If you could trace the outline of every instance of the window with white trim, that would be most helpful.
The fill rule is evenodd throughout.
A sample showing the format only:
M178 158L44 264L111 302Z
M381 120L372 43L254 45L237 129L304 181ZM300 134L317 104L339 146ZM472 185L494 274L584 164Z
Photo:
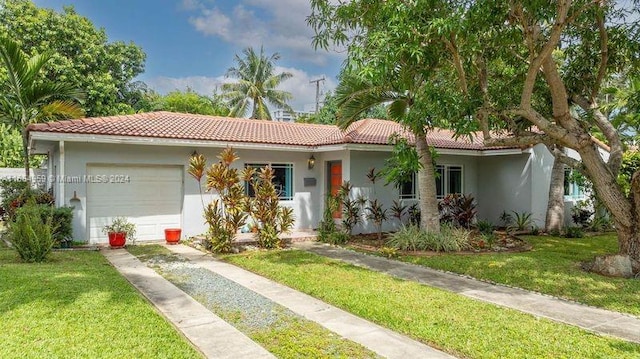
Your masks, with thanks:
M463 194L463 171L462 166L456 165L437 165L436 170L437 174L436 179L436 186L437 198L441 199L450 194Z
M400 183L399 188L399 199L418 199L417 188L417 173L414 172L412 175L410 180L406 182Z
M274 184L280 200L286 201L293 200L293 164L271 163L246 163L244 168L253 168L257 171L269 165L270 165L274 172L273 184ZM247 182L245 182L245 194L254 198L255 194L253 187Z
M565 168L564 173L564 196L572 198L580 198L584 197L584 193L581 186L577 183L573 177L574 174L572 169L568 168Z
M436 186L437 198L440 199L444 198L447 194L462 194L464 190L463 185L463 170L462 166L456 165L436 165ZM410 181L401 183L399 187L399 195L400 199L418 199L417 173L414 173Z

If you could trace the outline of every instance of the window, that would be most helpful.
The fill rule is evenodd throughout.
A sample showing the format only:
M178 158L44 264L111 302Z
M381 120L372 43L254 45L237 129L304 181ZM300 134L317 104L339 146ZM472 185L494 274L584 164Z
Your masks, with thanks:
M437 198L440 199L444 198L448 194L463 194L463 171L461 166L445 165L436 165L436 184ZM399 195L400 199L418 199L417 188L417 174L414 173L410 181L401 184L399 188Z
M436 179L436 184L437 198L441 199L450 194L463 194L463 172L461 166L443 165L437 165L436 170L437 174Z
M564 196L569 197L575 198L579 198L584 196L582 189L575 179L574 173L572 169L566 168L564 171Z
M293 164L261 163L245 163L245 168L251 167L256 169L257 171L269 165L273 168L274 174L273 183L279 196L280 200L293 200ZM254 197L255 193L253 188L247 181L245 184L245 192L249 197Z
M399 187L399 195L400 199L417 199L417 173L413 173L411 177L410 181L401 183Z

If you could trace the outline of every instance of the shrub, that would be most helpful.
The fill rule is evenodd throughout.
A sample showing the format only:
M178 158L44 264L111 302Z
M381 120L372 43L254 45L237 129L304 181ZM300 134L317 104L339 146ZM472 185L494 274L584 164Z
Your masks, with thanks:
M391 214L392 217L397 219L399 224L403 224L402 219L404 214L407 210L407 206L402 204L398 201L394 200L393 203L392 207L390 208Z
M507 227L507 231L525 231L532 230L533 226L533 221L532 214L528 212L520 212L512 211L513 215L509 218L511 218L511 223Z
M387 210L383 208L382 204L378 202L375 198L366 209L369 213L367 214L367 218L371 220L375 223L377 230L377 236L378 240L382 240L382 225L385 220L387 220Z
M579 201L571 210L571 215L573 222L577 225L582 227L586 227L589 223L591 217L593 216L594 212L588 208L588 203L585 201Z
M582 228L578 226L570 226L565 229L564 237L569 238L583 238L584 236L584 232Z
M397 249L401 250L410 251L414 251L418 250L420 239L424 234L417 226L413 225L404 226L399 230L391 235L390 240L386 244L386 246Z
M37 204L45 204L53 206L54 202L53 195L49 192L43 191L39 189L35 189L30 187L28 182L12 180L2 180L0 183L0 190L2 193L2 200L0 204L0 213L5 221L13 221L17 210L19 208L26 204L29 200L33 200Z
M29 202L16 211L15 220L9 224L9 238L17 252L24 261L31 262L41 262L45 260L54 243L54 239L52 234L51 217L49 217L43 222L40 210L33 200Z
M251 186L254 188L255 197L248 200L250 213L258 224L257 241L260 247L269 249L281 246L279 234L290 231L294 224L293 209L288 207L280 207L278 194L274 184L273 185L274 172L270 165L259 170L256 176L252 176ZM249 177L249 172L246 176Z
M438 203L441 224L442 223L448 224L465 228L469 228L475 219L477 212L475 200L471 195L449 194Z
M402 250L412 251L419 250L429 250L438 252L443 251L445 252L466 250L471 248L471 232L462 228L454 228L447 226L443 226L440 232L434 232L422 231L416 226L408 226L393 234L390 239L386 244L386 246Z
M333 213L339 209L339 203L337 198L330 194L327 194L325 198L325 202L323 214L323 217L319 224L318 233L318 239L323 242L327 243L331 243L332 239L331 236L338 231L337 230L335 222L333 218Z
M486 220L479 220L475 225L477 230L482 234L493 234L494 228L493 224L490 222Z
M325 236L323 241L330 244L337 245L346 243L350 238L351 237L347 234L343 232L339 231L336 231L326 236Z
M202 154L195 154L191 157L188 173L197 180L200 186L202 178L206 177L206 189L215 193L219 196L204 208L204 218L209 227L207 235L208 243L205 247L215 252L230 252L238 230L246 223L248 203L241 181L240 175L237 169L231 168L231 164L239 158L231 148L227 148L218 156L219 162L211 166L205 171L206 165L206 160ZM249 181L253 178L254 170L247 167L243 173L244 180Z
M407 210L407 212L409 216L409 224L418 226L420 225L420 221L421 213L418 203L413 203Z
M349 197L345 197L342 201L342 225L344 230L348 235L352 235L353 228L361 222L361 214L360 212L361 208L359 202L355 200L351 200Z
M37 205L41 217L44 224L49 217L52 221L52 233L55 244L59 246L72 241L72 231L73 207L67 207L67 206L56 208L45 204Z

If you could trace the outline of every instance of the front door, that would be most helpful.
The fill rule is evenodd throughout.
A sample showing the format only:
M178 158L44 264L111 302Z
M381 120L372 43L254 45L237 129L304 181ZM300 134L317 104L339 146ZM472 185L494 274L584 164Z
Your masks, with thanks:
M329 190L332 196L336 196L338 193L342 184L342 165L341 161L333 161L328 163L329 181ZM341 218L341 203L339 209L333 213L333 218Z

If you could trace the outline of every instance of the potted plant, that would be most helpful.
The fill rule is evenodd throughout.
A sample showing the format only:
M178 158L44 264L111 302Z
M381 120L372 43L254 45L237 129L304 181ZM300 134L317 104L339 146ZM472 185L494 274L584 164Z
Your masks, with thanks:
M135 224L131 223L124 217L116 217L112 222L112 223L103 227L103 232L108 235L109 241L111 248L122 248L126 243L127 238L131 240L135 245L135 239L136 229Z
M165 239L167 244L174 245L179 243L181 236L181 229L179 228L168 228L164 230L165 234Z

